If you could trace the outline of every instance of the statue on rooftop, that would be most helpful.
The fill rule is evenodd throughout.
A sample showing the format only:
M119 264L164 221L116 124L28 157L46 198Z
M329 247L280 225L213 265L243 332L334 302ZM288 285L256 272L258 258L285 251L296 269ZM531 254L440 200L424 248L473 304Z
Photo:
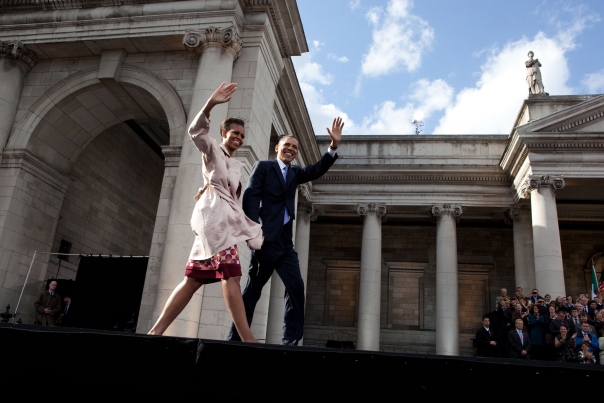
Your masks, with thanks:
M533 59L534 55L535 54L531 51L528 52L529 60L525 61L526 71L526 79L529 89L529 94L548 94L545 93L540 70L541 64L538 59Z

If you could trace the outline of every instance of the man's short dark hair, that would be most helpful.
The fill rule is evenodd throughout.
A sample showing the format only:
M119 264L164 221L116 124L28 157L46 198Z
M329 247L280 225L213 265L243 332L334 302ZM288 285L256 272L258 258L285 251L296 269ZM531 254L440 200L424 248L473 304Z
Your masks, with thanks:
M577 311L579 310L575 307L572 307L571 310L571 314L573 311Z
M220 126L221 134L223 130L224 131L228 132L233 124L237 124L243 126L241 127L245 127L245 123L243 119L239 118L226 118L221 124Z
M584 317L582 316L588 317L588 314L585 312L581 312L580 317Z
M286 138L292 138L298 141L298 139L293 135L288 134L284 134L279 136L278 144L279 144Z
M484 321L485 318L490 320L490 319L489 315L483 315L482 320Z

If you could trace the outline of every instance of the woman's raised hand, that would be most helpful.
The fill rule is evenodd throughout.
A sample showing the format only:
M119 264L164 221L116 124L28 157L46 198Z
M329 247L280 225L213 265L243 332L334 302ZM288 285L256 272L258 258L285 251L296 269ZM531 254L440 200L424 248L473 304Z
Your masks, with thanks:
M216 105L228 102L237 89L237 83L231 83L227 85L224 81L214 92L210 98L209 103Z

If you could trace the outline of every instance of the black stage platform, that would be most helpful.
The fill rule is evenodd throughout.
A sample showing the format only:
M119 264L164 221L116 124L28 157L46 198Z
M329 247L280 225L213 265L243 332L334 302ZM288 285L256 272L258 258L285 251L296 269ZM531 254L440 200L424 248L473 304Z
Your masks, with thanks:
M121 401L128 399L159 401L164 399L187 398L204 401L233 401L237 400L293 402L298 401L350 401L424 397L445 397L456 400L508 400L518 398L557 396L564 390L600 390L604 377L604 366L546 362L366 352L343 350L306 348L154 336L78 329L6 324L0 324L0 397L20 399L33 398L67 401Z

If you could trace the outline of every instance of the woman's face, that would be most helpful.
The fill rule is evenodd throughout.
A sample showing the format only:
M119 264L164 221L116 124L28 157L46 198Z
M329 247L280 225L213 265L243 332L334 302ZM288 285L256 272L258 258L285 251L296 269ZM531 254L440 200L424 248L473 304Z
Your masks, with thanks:
M597 312L599 313L596 313L595 318L600 321L602 321L603 317L603 314L601 312Z
M232 153L239 149L243 145L245 137L245 128L238 124L232 124L228 131L222 131L223 143L230 152Z
M560 328L560 333L562 336L566 336L567 332L567 328L563 326L561 327Z
M573 300L572 296L568 296L567 299L568 303L572 303L573 301Z
M533 313L535 314L539 314L539 307L535 305L534 307L533 305Z
M551 316L556 316L556 312L554 307L549 307L549 312Z
M545 302L548 303L550 302L551 298L551 296L547 295L545 297Z

